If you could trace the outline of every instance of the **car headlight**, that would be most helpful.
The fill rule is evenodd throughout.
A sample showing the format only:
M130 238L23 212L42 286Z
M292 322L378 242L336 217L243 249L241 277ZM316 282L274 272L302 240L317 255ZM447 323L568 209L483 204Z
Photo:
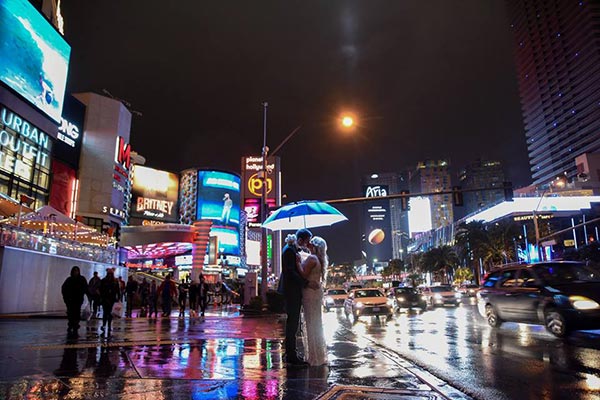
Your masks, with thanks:
M457 298L461 298L462 296L462 294L458 292L456 293L455 294L456 299Z
M327 304L332 304L334 303L334 299L330 297L325 297L327 298L325 300Z
M358 303L355 303L355 307L357 308L361 308L365 305L364 304L360 302L356 302Z
M600 305L595 301L586 297L582 296L569 296L569 300L575 309L582 310L591 310L600 308Z
M434 293L434 298L437 299L442 299L443 296L441 294L437 293L435 295Z
M399 297L396 299L400 302L404 302L405 300L405 298L403 297Z
M421 295L421 299L423 300L427 300L427 296L423 295Z
M389 306L393 306L393 301L392 299L388 299L387 301L387 305Z

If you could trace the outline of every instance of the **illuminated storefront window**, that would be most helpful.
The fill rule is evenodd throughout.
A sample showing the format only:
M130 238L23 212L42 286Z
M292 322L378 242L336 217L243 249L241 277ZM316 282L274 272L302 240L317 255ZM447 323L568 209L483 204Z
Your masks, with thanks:
M14 198L19 198L20 194L25 194L35 199L33 205L34 209L47 204L49 193L52 138L48 135L34 126L21 116L0 105L0 192L5 193Z

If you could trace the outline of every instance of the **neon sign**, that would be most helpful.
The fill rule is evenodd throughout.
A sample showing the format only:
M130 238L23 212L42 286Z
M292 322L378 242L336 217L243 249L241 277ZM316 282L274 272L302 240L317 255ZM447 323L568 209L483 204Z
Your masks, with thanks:
M129 170L131 163L131 159L130 155L131 151L131 147L129 143L126 143L124 138L120 136L117 137L117 142L115 150L115 161L118 165L123 167L124 169Z

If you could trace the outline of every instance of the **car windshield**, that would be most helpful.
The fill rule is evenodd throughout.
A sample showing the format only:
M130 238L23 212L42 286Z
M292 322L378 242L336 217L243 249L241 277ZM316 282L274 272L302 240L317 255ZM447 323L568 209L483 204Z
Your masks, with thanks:
M416 290L412 288L398 288L395 290L395 294L399 295L402 294L416 294Z
M333 290L328 290L328 295L345 295L346 293L346 291L342 289L331 289Z
M355 292L355 296L356 298L373 297L382 297L384 296L382 292L378 290L356 290Z
M434 292L446 292L453 291L453 289L449 286L434 286L436 287L431 287L431 291Z
M539 277L543 280L545 284L554 285L577 282L600 282L600 271L593 267L587 266L583 264L571 263L567 263L561 264L558 263L554 264L543 264L532 267Z

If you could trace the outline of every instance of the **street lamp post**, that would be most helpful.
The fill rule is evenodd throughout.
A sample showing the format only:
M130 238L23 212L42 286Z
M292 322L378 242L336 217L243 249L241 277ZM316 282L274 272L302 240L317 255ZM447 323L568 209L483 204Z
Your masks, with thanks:
M267 146L267 116L268 102L263 102L263 136L262 159L262 181L261 204L261 223L265 221L268 215L267 209L268 205L267 196L268 192L267 187L267 166L268 164L267 159L269 150ZM267 304L268 272L268 243L267 239L268 231L264 226L262 229L261 242L261 283L260 292L263 304Z
M262 180L261 203L261 222L264 223L268 216L268 190L267 183L268 163L267 159L269 155L269 148L267 145L267 116L268 102L263 102L263 138L261 182ZM263 227L261 233L261 279L260 294L264 305L267 303L268 275L268 241L267 239L268 233L267 229ZM354 128L356 124L355 118L349 114L345 114L340 119L340 123L343 128L348 130ZM273 156L302 128L302 124L290 132L282 142L275 148L271 154Z

